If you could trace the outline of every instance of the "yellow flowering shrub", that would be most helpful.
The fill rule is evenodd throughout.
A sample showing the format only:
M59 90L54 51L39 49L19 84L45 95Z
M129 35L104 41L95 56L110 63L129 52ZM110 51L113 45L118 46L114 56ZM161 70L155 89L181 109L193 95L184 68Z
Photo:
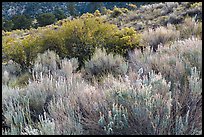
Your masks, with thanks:
M98 16L94 16L93 14L87 13L78 18L72 19L74 20L64 21L63 22L60 27L56 27L56 25L52 25L48 27L38 28L37 31L32 34L26 35L22 39L6 37L3 37L3 48L6 55L8 55L9 59L14 59L18 63L27 67L31 65L33 60L37 55L37 53L42 53L49 49L54 51L62 58L66 57L67 58L78 58L80 67L84 65L84 62L89 60L93 54L96 48L105 48L109 54L109 52L114 52L115 54L119 54L124 56L127 55L128 50L131 50L139 46L140 35L136 33L136 31L132 28L125 28L121 30L115 25L104 21L103 19Z

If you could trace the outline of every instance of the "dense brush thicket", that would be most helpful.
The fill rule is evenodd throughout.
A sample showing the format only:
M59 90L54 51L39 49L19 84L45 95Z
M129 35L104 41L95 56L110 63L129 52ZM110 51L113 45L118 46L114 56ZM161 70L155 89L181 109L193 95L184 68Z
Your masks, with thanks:
M49 49L54 51L62 58L66 57L69 58L78 58L81 67L84 63L84 62L91 58L96 48L102 48L102 47L106 49L108 53L112 52L118 54L120 54L124 56L127 55L128 51L140 46L139 45L140 35L132 28L125 28L121 30L117 28L117 26L104 21L104 20L91 14L87 14L71 21L63 22L62 26L58 26L53 29L42 29L44 30L39 29L39 32L26 35L23 39L14 37L12 35L6 36L3 40L3 52L7 59L11 59L18 63L22 66L28 67L32 65L31 63L37 55L37 53L42 53Z
M194 13L199 13L202 3L181 3L163 3L143 6L139 9L132 4L133 9L129 11L123 8L115 8L104 15L97 11L93 14L88 13L76 18L72 20L61 20L54 25L27 30L17 30L10 32L6 32L2 31L2 55L3 59L2 66L2 135L9 135L124 135L202 135L202 23L198 17L185 16L188 11L190 15ZM144 20L152 20L147 12L153 13L158 20L161 13L157 11L162 8L161 15L166 15L172 12L171 8L177 10L176 18L182 15L182 21L178 23L169 23L166 26L159 23L157 27L153 28L147 24L138 32L134 26L125 27L123 20L117 25L111 24L120 20L120 17L128 15L126 23L131 20L134 22L133 13L140 13ZM187 9L190 8L181 14L182 9Z

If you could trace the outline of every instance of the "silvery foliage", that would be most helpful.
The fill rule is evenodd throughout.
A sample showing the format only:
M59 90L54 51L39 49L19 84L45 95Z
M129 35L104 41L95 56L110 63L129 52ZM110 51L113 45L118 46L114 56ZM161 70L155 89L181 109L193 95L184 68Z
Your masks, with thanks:
M90 74L101 74L105 72L107 73L108 72L114 74L121 74L121 75L126 73L128 68L128 65L123 58L119 55L107 54L105 50L97 49L96 50L91 60L85 63L85 71Z
M117 132L119 132L123 130L128 129L128 116L127 109L121 105L115 104L115 102L112 106L112 110L108 112L108 119L106 122L104 114L100 113L100 118L98 122L98 125L104 130L106 134L110 135L111 134L117 134Z
M65 58L61 60L60 60L58 55L53 51L49 51L49 50L42 54L39 54L36 60L35 61L34 66L32 71L31 71L34 77L35 75L35 78L38 74L43 73L40 75L48 74L46 75L51 75L51 73L53 77L56 78L60 76L65 77L69 77L75 72L78 67L78 60L75 58L69 59Z
M65 97L61 96L63 97L54 97L52 101L49 104L48 109L50 113L50 116L54 118L55 120L55 124L56 130L55 134L72 135L79 135L83 133L83 129L81 123L81 114L76 114L73 106L69 105L71 104L70 100Z

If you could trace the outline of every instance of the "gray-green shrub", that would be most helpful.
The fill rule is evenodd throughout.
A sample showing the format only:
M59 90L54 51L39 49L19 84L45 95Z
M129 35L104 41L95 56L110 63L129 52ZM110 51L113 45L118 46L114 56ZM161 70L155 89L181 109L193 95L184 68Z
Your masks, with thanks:
M107 54L105 50L97 49L94 54L90 61L86 62L85 65L85 73L88 75L85 77L89 78L90 76L90 78L94 76L96 77L100 77L106 74L110 73L114 75L115 76L122 75L126 74L128 68L128 64L127 63L122 56L118 55L114 55L111 53Z
M162 26L155 29L156 30L152 29L149 29L143 32L141 41L141 45L147 46L154 50L155 52L158 48L158 45L161 44L163 45L171 41L174 41L178 39L180 35L179 31L177 31L175 27L171 25L168 25L167 28Z

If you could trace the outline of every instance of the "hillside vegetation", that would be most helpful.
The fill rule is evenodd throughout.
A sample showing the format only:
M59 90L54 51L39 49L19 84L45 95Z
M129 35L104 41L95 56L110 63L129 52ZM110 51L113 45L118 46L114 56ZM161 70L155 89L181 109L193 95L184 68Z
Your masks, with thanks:
M72 17L60 20L53 24L42 27L9 31L2 31L2 134L7 135L126 135L202 135L202 2L167 2L165 3L157 3L138 7L133 4L129 4L129 9L115 7L111 10L107 8L103 13L97 10L93 13L87 13L80 16Z

